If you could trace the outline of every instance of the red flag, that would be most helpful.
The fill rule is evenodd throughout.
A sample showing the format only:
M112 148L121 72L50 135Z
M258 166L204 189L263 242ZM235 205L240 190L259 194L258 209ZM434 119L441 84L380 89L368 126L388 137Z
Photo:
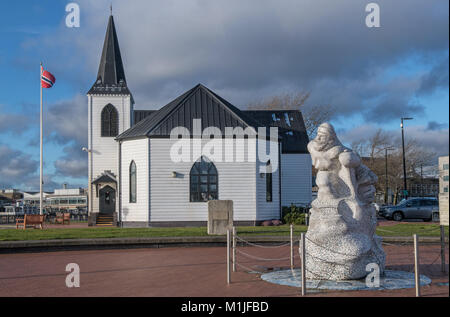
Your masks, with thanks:
M42 88L51 88L55 82L56 81L54 76L49 72L45 70L42 71L41 82Z

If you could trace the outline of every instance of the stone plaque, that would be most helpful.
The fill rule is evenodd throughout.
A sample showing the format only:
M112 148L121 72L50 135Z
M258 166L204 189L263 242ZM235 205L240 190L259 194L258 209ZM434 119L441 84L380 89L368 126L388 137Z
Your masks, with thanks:
M227 229L232 229L233 223L233 200L212 200L208 202L208 234L213 235L223 235L227 233Z

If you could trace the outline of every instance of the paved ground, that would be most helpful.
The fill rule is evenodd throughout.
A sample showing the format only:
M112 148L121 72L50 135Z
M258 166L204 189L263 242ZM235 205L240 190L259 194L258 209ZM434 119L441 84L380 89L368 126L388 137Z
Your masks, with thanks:
M161 296L179 296L183 297L198 296L243 297L274 296L299 296L299 288L270 284L259 279L259 274L251 274L239 266L237 272L232 274L232 285L226 285L226 247L203 247L189 248L181 248L81 251L9 254L0 255L0 296ZM449 287L437 283L448 283L448 273L440 273L439 245L427 245L421 247L422 273L431 278L433 282L422 290L424 296L449 296ZM385 245L388 269L413 271L413 250L411 245L397 246ZM311 294L307 296L414 296L414 289L389 291L329 292ZM269 258L283 258L288 256L289 250L285 247L275 249L248 247L238 249L254 256ZM67 274L64 269L68 263L76 263L80 266L81 274L80 288L68 288L64 285ZM269 267L285 267L289 261L273 262L261 262L245 259L243 255L238 253L238 263L256 270L268 269L267 263L271 263ZM448 249L446 255L448 261Z

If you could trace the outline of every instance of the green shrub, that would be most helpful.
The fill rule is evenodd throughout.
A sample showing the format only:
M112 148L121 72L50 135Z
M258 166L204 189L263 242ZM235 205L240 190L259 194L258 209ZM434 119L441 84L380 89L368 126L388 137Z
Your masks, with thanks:
M285 224L304 225L306 224L305 216L308 211L308 209L304 207L292 205L289 207L284 206L282 209L282 219Z

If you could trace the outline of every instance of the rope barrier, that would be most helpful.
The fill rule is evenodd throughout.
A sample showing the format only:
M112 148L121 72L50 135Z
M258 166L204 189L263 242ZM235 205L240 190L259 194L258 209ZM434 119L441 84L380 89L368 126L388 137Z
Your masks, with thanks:
M237 252L243 255L255 260L266 261L280 261L289 260L290 258L291 257L279 258L264 258L252 255L249 254L242 251L238 249L236 249Z
M258 245L254 243L250 242L249 241L239 237L240 236L236 235L236 239L243 242L256 247L265 248L278 248L288 246L290 245L290 242L280 245L272 246L268 246Z

